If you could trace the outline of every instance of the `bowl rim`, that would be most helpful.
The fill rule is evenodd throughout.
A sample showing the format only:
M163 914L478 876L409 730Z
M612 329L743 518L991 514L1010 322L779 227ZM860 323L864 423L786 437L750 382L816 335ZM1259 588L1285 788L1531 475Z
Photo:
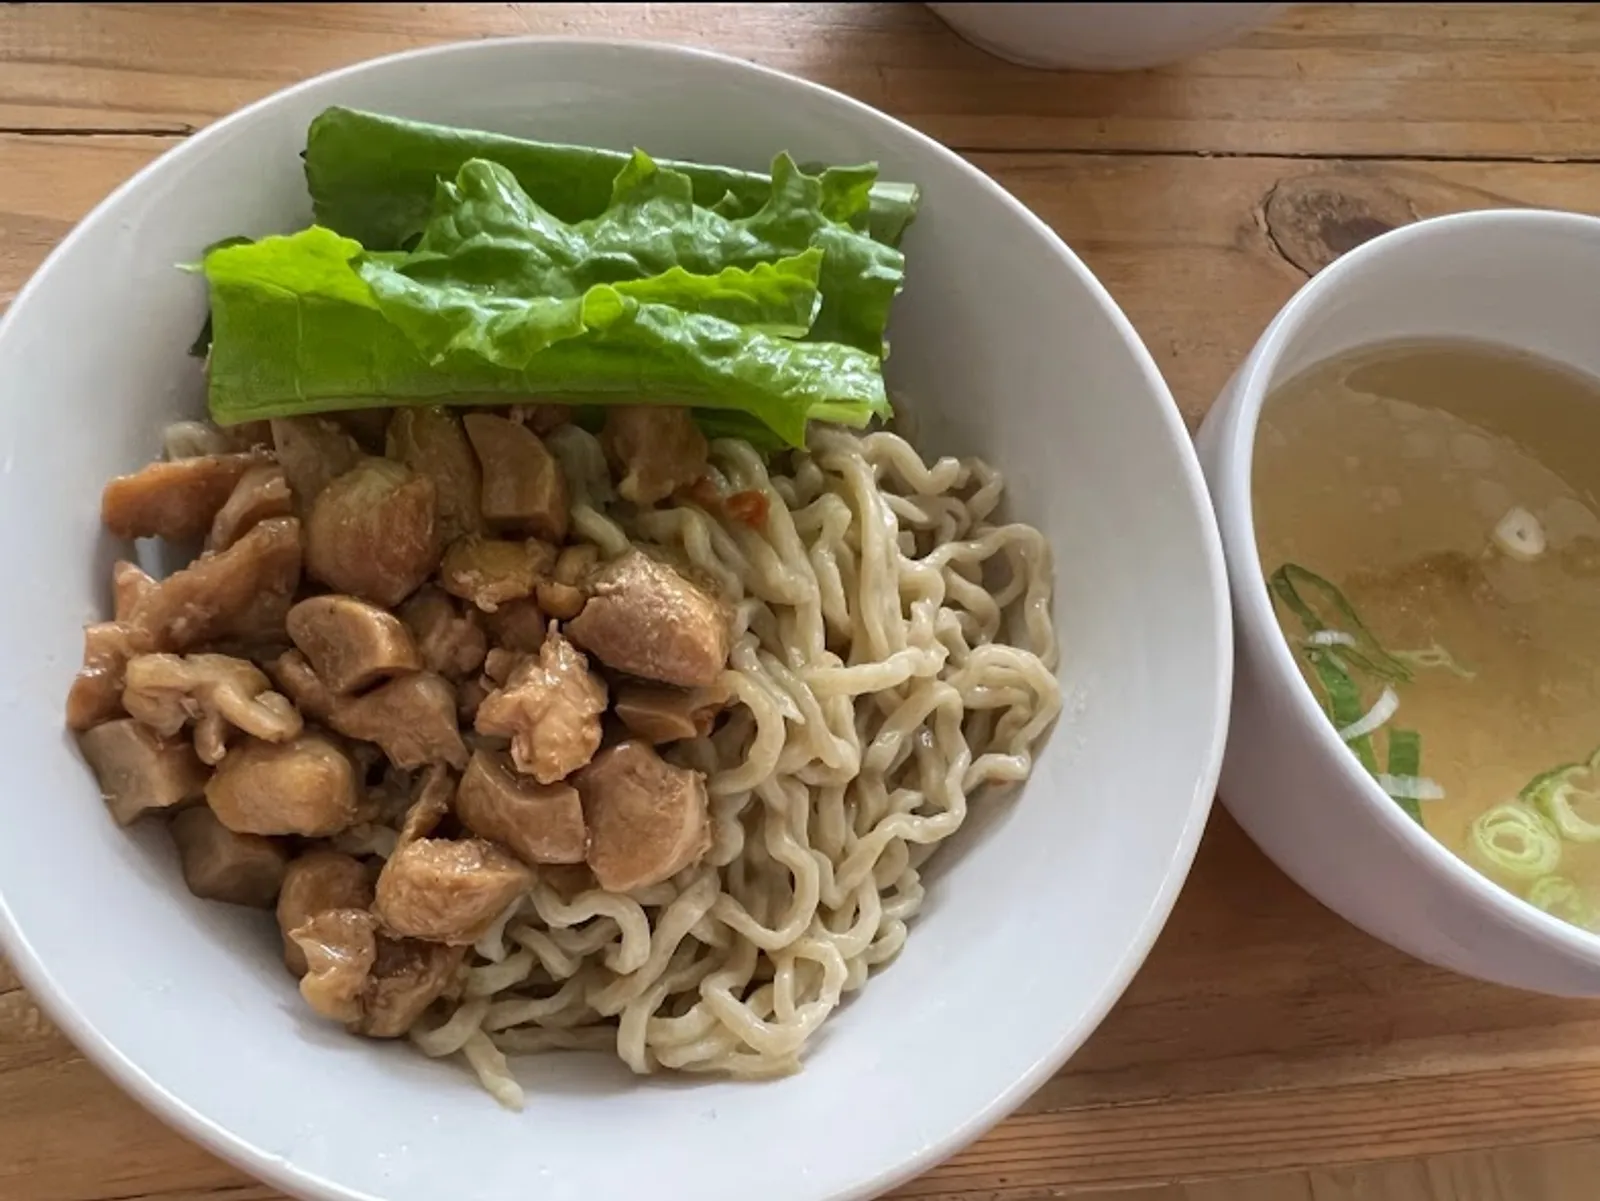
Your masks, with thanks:
M817 1201L864 1201L905 1183L973 1142L1009 1114L1050 1078L1102 1023L1149 954L1189 874L1215 796L1229 725L1234 662L1233 619L1222 540L1200 464L1182 415L1146 344L1106 288L1054 230L985 172L939 142L893 116L837 90L787 72L721 52L656 40L574 35L525 35L443 42L367 59L298 80L215 120L155 158L101 199L48 254L0 317L0 341L59 259L67 255L89 228L106 221L125 196L177 162L202 154L262 111L333 82L419 60L466 61L480 53L561 47L571 50L691 60L829 100L974 177L987 195L1050 244L1062 268L1071 272L1106 314L1156 402L1160 419L1178 454L1179 477L1176 481L1196 518L1212 615L1207 637L1219 665L1207 700L1210 730L1192 793L1159 889L1146 905L1135 934L1076 1022L1060 1030L1023 1074L958 1125L922 1142L916 1151ZM0 892L0 947L31 996L88 1060L167 1126L241 1171L292 1196L321 1201L386 1201L273 1155L186 1103L125 1055L79 1012L32 946Z
M1520 934L1556 952L1600 965L1600 937L1545 912L1466 863L1404 813L1348 751L1299 668L1277 621L1257 546L1251 483L1260 413L1277 378L1285 351L1330 297L1346 287L1346 279L1376 257L1419 243L1540 232L1600 238L1600 218L1555 210L1496 208L1437 216L1391 230L1350 251L1309 279L1278 313L1239 371L1218 449L1219 475L1225 486L1217 491L1216 510L1223 541L1229 554L1230 582L1241 644L1248 639L1266 645L1261 669L1287 689L1294 718L1309 730L1348 795L1411 855L1457 893L1495 911Z

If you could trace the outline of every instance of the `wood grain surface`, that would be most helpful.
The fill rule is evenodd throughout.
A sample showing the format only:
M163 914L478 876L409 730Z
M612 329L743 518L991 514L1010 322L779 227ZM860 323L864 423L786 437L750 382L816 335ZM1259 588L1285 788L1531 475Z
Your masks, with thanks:
M1057 75L1008 67L964 46L918 5L589 5L7 6L0 10L0 301L8 301L69 227L119 182L205 122L296 79L377 54L450 39L541 32L647 37L716 47L822 80L892 112L956 146L1049 221L1100 276L1145 337L1192 425L1277 308L1311 272L1382 229L1437 213L1510 204L1600 210L1600 6L1303 6L1237 46L1164 71L1124 77ZM1290 886L1219 809L1167 931L1119 1006L1069 1066L988 1138L900 1191L904 1198L1023 1201L1102 1187L1132 1188L1130 1201L1590 1201L1600 1176L1600 1007L1485 986L1414 962L1360 934ZM10 1201L265 1201L278 1197L159 1126L84 1062L0 966L0 1197Z

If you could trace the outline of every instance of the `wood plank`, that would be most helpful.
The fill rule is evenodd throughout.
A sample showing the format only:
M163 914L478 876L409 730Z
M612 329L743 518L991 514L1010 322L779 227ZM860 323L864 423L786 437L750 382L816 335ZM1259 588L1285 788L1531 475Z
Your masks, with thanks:
M1600 10L1592 5L1303 5L1238 44L1161 71L1114 76L1040 72L1003 64L961 42L920 4L591 4L6 5L0 12L0 128L179 132L197 127L287 84L370 57L443 41L535 33L649 38L714 48L813 78L873 104L960 148L1372 156L1600 158Z

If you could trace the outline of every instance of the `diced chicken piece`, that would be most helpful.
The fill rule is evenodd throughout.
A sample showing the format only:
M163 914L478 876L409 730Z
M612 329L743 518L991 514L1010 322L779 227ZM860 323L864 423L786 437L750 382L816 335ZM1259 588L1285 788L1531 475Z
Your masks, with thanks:
M318 849L302 854L287 865L276 905L276 916L282 936L285 964L296 977L303 976L307 969L304 952L289 935L317 915L335 909L367 909L373 900L373 882L365 865L352 856L335 851Z
M352 470L361 458L360 449L354 440L331 419L313 416L272 420L270 427L277 461L281 467L300 513L305 514L322 490L336 478Z
M397 1038L405 1035L433 1002L450 989L457 979L466 949L408 938L397 939L379 935L377 942L377 955L361 997L362 1015L351 1028L354 1033L376 1038Z
M519 654L536 654L544 643L548 620L536 601L528 597L503 603L494 612L484 615L490 639L496 648Z
M84 630L85 649L82 666L75 677L67 698L67 725L75 731L83 731L123 715L122 694L127 663L135 655L148 648L148 641L124 624L112 622L89 625Z
M334 729L347 737L377 743L393 765L406 771L440 762L464 768L468 755L457 724L455 690L445 678L429 672L415 672L392 680L361 696L337 699L329 720Z
M171 460L248 451L260 447L270 447L272 441L270 427L267 422L245 422L222 429L206 421L180 421L168 425L164 431L163 446L165 457Z
M270 461L262 452L248 452L239 454L213 455L152 463L133 474L114 478L103 489L101 511L103 523L112 534L125 538L158 537L179 543L203 538L246 470Z
M262 464L251 467L243 473L226 502L218 511L210 527L205 547L211 550L224 550L231 546L247 531L268 518L290 516L293 510L292 496L282 468L274 464Z
M415 798L406 811L398 834L397 847L402 847L432 834L450 811L456 783L446 767L436 763L427 768L417 789Z
M400 616L410 631L424 668L453 680L460 680L473 674L482 666L487 648L487 639L479 611L474 608L463 613L451 597L433 585L426 585L407 600L400 610Z
M582 544L565 548L558 557L553 579L540 581L536 590L537 601L549 616L562 620L569 620L581 611L588 597L587 579L599 562L599 549L591 544Z
M588 841L581 802L575 788L565 783L541 785L514 773L502 758L483 751L474 752L456 792L455 809L462 824L474 834L506 846L527 864L568 864L584 862Z
M503 686L484 699L478 709L475 725L481 734L510 736L512 760L519 771L531 774L542 784L554 783L590 761L600 744L607 692L604 682L589 669L587 658L560 634L553 624L537 659L528 657L513 670Z
M472 603L481 610L492 613L508 602L531 596L540 580L553 568L555 556L552 548L535 540L519 542L469 537L453 542L445 551L440 569L440 582L447 592Z
M300 579L301 561L300 524L295 518L271 518L256 525L227 550L203 555L189 566L165 578L135 605L127 623L154 650L181 652L234 638L248 640L282 633L285 616Z
M707 473L708 443L685 407L658 405L608 406L600 441L613 470L620 476L617 491L622 498L641 505L653 505L681 487L691 484Z
M297 650L289 650L268 663L267 670L273 681L303 714L319 722L328 722L338 699L316 674L303 654Z
M117 822L125 826L147 811L167 808L205 795L208 774L189 742L164 740L138 721L126 717L95 726L79 735L81 748L95 775L104 799Z
M419 669L423 662L407 625L384 609L349 595L329 594L305 599L291 608L286 617L286 631L325 686L337 695L361 690L394 675Z
M386 451L386 436L389 425L396 410L387 406L344 410L327 415L365 451L374 455L384 455Z
M727 663L731 642L730 618L722 603L675 571L638 550L631 550L591 576L592 595L581 613L567 624L568 636L611 668L651 680L683 687L708 687L717 683Z
M528 653L497 647L487 653L483 667L483 676L495 685L502 686L507 682L514 671L531 657Z
M206 806L194 806L176 814L169 828L179 854L182 874L191 893L200 898L259 908L272 908L284 881L288 855L274 841L258 835L234 833L223 826Z
M564 540L568 529L570 500L567 482L558 462L532 430L501 416L477 413L465 416L463 424L482 468L481 505L484 519L496 528L529 534L559 544Z
M658 744L709 734L717 714L725 703L725 694L718 690L682 690L671 686L630 682L619 687L614 706L615 713L632 735L651 743Z
M249 739L229 752L205 788L206 799L223 825L239 833L325 837L338 833L356 820L361 799L361 781L351 758L329 738L308 730L289 742L273 744Z
M603 750L575 779L591 836L587 860L602 888L627 893L665 880L697 861L710 847L711 833L704 775L666 762L646 743L629 740Z
M373 909L389 933L457 946L468 946L480 938L508 905L531 886L532 874L524 864L497 846L480 838L455 841L423 838L396 849L379 875Z
M134 563L120 559L113 567L112 578L114 605L114 621L126 622L138 604L158 586L157 581Z
M377 955L377 918L366 909L344 908L321 911L290 932L290 937L300 950L307 968L300 981L301 994L314 1011L326 1018L348 1024L358 1023L363 1017L363 998Z
M306 572L331 588L388 607L395 606L424 582L440 561L433 482L396 462L369 457L325 487L311 505L306 527Z
M301 733L303 720L288 698L271 690L269 679L250 662L221 654L151 654L134 657L127 663L122 701L127 712L165 737L175 737L191 719L195 722L195 745L202 762L215 765L225 756L229 729L235 728L266 742L284 742Z
M480 499L482 482L478 461L457 418L447 408L403 406L396 409L387 430L387 456L404 464L419 475L429 478L435 485L438 523L441 540L446 544L464 536L482 534L484 525Z

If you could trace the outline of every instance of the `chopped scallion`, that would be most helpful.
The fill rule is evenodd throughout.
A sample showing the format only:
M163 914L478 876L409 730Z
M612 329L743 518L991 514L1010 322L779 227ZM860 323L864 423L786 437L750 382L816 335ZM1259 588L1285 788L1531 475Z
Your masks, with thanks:
M1560 835L1553 824L1533 808L1520 802L1508 801L1494 806L1475 820L1470 828L1470 851L1487 872L1524 880L1532 880L1553 872L1560 863L1562 852Z

